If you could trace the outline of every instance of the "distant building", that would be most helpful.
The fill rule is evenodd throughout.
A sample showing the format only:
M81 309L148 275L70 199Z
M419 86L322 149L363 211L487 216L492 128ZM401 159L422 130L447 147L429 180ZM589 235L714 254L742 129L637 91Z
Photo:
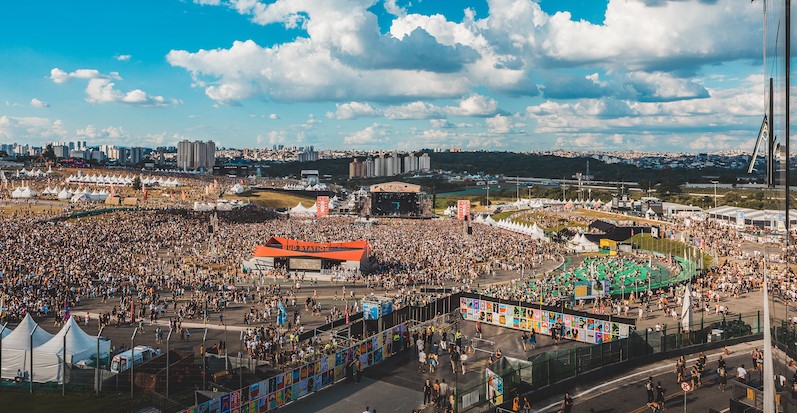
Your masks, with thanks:
M132 147L131 149L130 147L129 162L130 164L135 165L139 164L143 160L144 152L144 148L140 147Z
M65 145L56 145L52 146L55 158L65 158L69 157L69 147Z
M177 152L177 167L184 170L204 170L208 171L212 170L215 165L215 144L211 141L204 142L198 141L191 142L187 140L183 140L178 143Z
M349 165L349 179L358 178L389 177L421 171L427 171L431 170L430 156L426 153L416 157L415 153L410 153L405 156L397 152L393 152L388 155L381 153L375 157L368 157L363 162L355 157Z

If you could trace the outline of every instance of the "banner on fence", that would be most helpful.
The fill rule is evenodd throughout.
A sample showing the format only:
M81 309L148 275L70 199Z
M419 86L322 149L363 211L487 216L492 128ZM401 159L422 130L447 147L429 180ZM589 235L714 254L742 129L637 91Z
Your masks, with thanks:
M546 335L550 335L558 328L561 337L568 339L594 344L618 340L622 338L627 338L633 326L628 324L611 321L600 320L595 318L539 309L500 303L488 300L460 297L460 309L463 319L474 321L479 321L504 327L522 330L531 330Z
M494 405L499 405L503 403L503 392L504 394L503 378L492 371L488 368L485 369L486 383L486 395L489 401Z
M316 361L289 370L270 378L189 408L178 413L225 413L236 412L263 413L273 411L302 397L331 385L345 378L346 367L349 362L359 359L363 369L381 362L399 349L393 349L393 335L397 333L401 336L406 329L406 324L400 324L368 338L348 348L340 350Z

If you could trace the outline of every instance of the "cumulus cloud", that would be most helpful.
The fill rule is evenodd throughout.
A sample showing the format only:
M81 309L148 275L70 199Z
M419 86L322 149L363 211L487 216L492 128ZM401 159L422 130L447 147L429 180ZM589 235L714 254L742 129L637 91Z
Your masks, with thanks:
M514 121L512 116L498 115L484 119L487 126L488 132L495 134L505 134L517 132L519 128L525 127L524 123Z
M488 116L496 114L498 110L498 104L494 99L480 95L474 94L460 101L458 107L450 107L446 109L446 112L451 115L458 116Z
M37 98L32 98L30 102L30 105L35 108L49 108L50 106L48 103Z
M130 105L150 107L164 107L170 105L177 105L182 103L182 101L175 99L168 100L161 96L151 95L139 89L126 92L116 89L114 80L122 80L118 73L103 74L94 69L79 69L73 72L69 73L58 68L52 68L50 78L54 83L61 84L65 83L72 79L87 79L88 81L85 91L85 100L90 103L98 104L109 103L121 103Z
M15 117L3 115L0 118L0 141L6 141L10 142L17 141L42 142L48 140L61 138L68 133L61 120L52 120L48 118L40 117Z
M104 128L98 128L92 124L88 124L86 127L76 130L75 134L83 138L90 140L108 142L106 141L125 139L131 136L121 127L115 127L111 126Z
M365 102L348 102L350 103L336 104L336 112L327 112L326 116L331 119L345 120L349 119L353 119L361 117L372 117L381 116L382 111Z
M344 139L344 144L351 145L366 145L378 143L383 141L387 134L387 126L381 124L375 123L363 129L346 136Z
M125 62L131 60L132 56L133 55L127 54L119 54L121 55L116 55L115 58L116 60Z
M389 119L396 120L422 119L439 118L445 115L444 109L436 105L421 101L417 101L402 105L389 107L385 109L384 116Z
M270 113L272 114L269 114L268 118L272 120L276 120L280 119L279 115L275 113Z

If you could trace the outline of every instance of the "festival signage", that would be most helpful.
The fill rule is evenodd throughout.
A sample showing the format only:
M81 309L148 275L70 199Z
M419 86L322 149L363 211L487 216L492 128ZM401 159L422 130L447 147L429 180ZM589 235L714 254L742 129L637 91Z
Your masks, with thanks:
M470 200L458 200L457 205L457 220L464 220L470 217Z
M316 201L317 209L317 218L321 218L325 217L329 215L329 206L330 200L329 196L318 196Z
M531 308L509 304L499 303L489 300L460 297L460 311L463 319L481 322L519 330L534 331L541 334L550 335L555 328L560 328L560 336L567 339L594 344L618 340L622 338L627 338L633 326L628 324L612 321L603 320L592 317L569 314L537 308Z
M486 396L490 402L494 405L499 405L503 403L503 392L504 394L503 378L492 371L487 367L485 370L486 382Z
M349 362L359 359L362 369L379 363L394 353L392 336L397 333L401 334L406 331L406 324L401 324L370 337L348 348L340 350L328 356L281 373L275 376L181 411L178 413L264 413L273 411L307 395L332 385L345 378L345 368Z
M745 225L745 223L744 212L738 210L736 220L736 225L738 229L744 229Z

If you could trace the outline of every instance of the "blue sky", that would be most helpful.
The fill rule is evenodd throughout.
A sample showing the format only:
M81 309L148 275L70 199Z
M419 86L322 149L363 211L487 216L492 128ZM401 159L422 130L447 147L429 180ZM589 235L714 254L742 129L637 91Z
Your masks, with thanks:
M706 151L750 148L763 110L761 55L761 5L729 0L482 0L476 1L406 0L238 0L63 2L29 0L4 4L0 27L0 142L43 143L54 140L84 139L96 144L168 146L182 139L211 139L226 147L259 147L279 144L327 148L388 149L450 148L512 150L544 149Z

